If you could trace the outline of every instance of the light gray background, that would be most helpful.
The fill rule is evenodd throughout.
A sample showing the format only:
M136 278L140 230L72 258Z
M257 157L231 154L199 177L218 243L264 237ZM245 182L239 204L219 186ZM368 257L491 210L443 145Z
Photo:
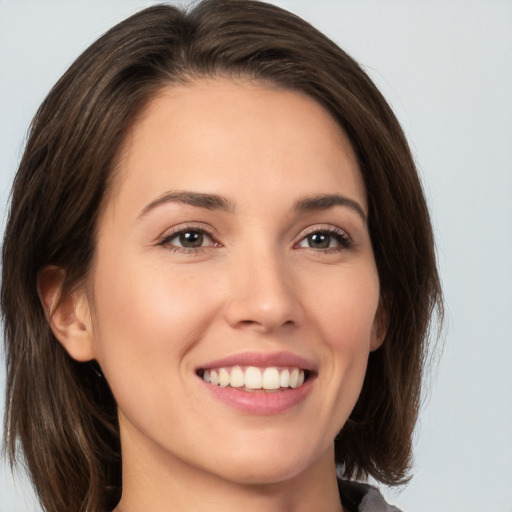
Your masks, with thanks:
M483 511L512 512L512 338L511 334L512 268L512 0L286 0L274 2L301 15L330 36L363 64L394 108L405 129L417 160L433 215L441 271L447 305L444 355L433 374L416 437L415 476L409 485L398 491L385 491L388 498L408 512L479 512ZM0 0L0 178L1 232L4 225L8 191L20 154L27 125L43 97L76 56L110 26L152 2L140 0ZM3 466L0 470L0 512L38 510L27 484L22 478L15 484ZM2 367L0 381L3 387L4 372Z

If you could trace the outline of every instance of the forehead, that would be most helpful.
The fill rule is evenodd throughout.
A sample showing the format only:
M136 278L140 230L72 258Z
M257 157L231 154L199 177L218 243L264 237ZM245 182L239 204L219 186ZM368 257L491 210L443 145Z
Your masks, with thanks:
M366 192L355 154L344 132L328 111L312 98L298 92L274 88L254 82L216 79L168 86L152 99L129 131L118 161L118 174L112 191L116 196L130 188L141 196L161 193L163 188L189 188L210 193L227 193L234 185L237 191L247 189L262 193L278 188L285 188L290 191L318 186L321 190L309 190L308 193L326 193L326 187L342 187L355 192L362 203L366 205Z

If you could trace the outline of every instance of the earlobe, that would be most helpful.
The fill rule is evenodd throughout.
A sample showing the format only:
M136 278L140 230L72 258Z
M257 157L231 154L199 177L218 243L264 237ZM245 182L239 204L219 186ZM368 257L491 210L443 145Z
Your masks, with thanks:
M63 289L65 278L65 271L61 268L53 266L48 266L41 271L38 277L38 293L47 317L50 326L55 336L71 357L78 361L88 361L95 358L94 342L92 328L92 323L89 305L85 291L76 290L72 291L67 291Z
M386 336L388 327L388 317L387 310L381 297L379 301L379 305L373 322L370 345L370 351L374 351L380 348L382 345Z

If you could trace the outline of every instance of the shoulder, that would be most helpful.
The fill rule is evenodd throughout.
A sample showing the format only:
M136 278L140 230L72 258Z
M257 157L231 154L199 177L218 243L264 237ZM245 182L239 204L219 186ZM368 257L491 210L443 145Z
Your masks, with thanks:
M346 480L338 480L338 484L342 503L347 508L349 512L401 512L398 508L387 503L378 489L368 484Z

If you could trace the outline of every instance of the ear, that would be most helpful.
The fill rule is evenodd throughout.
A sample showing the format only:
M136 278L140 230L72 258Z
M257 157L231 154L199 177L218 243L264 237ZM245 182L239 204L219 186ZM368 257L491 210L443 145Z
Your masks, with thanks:
M72 358L78 361L88 361L95 358L95 353L91 314L88 300L84 290L65 291L63 287L65 279L65 271L61 268L53 266L47 266L38 274L38 293L47 317L50 326L55 336Z
M388 315L387 310L384 304L384 301L381 296L378 307L373 323L370 344L370 350L374 351L381 347L383 343L387 333L388 325Z

